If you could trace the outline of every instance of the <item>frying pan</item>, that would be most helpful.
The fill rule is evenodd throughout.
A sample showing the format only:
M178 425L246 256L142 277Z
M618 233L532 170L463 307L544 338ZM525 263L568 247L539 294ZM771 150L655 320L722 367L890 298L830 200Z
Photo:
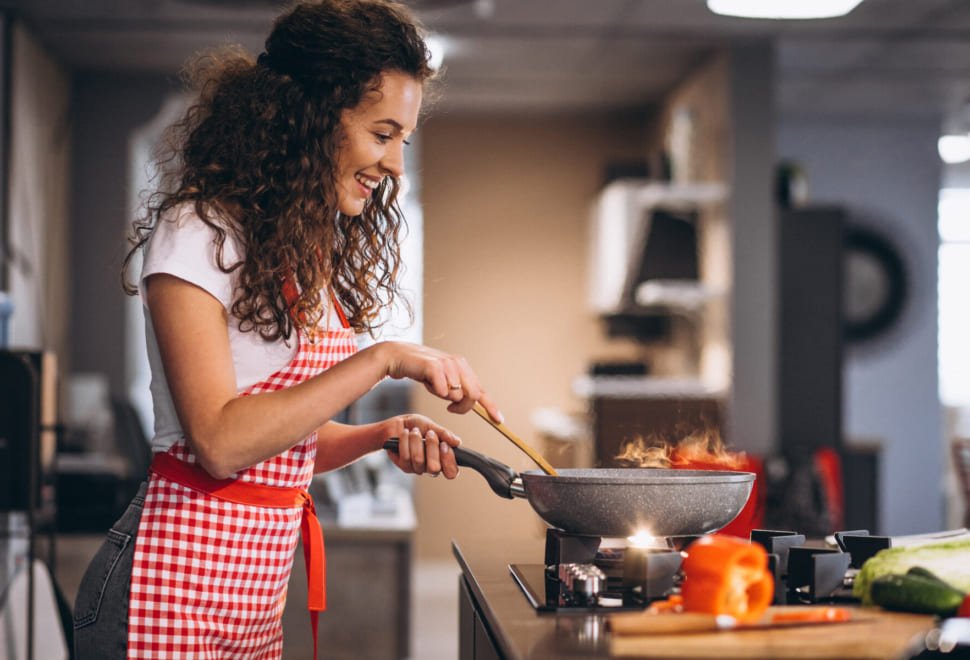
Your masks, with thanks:
M734 519L745 505L752 490L755 474L747 472L650 468L589 469L560 469L555 477L536 470L519 473L501 462L469 449L459 447L454 449L457 464L474 470L483 476L493 491L503 498L525 497L539 516L549 524L570 533L596 536L625 537L643 530L656 537L698 535L716 531ZM398 440L392 437L384 446L386 450L397 451Z

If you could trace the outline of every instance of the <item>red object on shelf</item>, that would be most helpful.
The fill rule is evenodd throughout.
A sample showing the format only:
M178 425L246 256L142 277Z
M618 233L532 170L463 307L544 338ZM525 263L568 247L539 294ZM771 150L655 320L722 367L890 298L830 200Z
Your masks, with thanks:
M817 450L814 456L814 463L821 480L822 488L828 509L831 515L831 522L833 530L844 530L845 520L844 487L840 456L833 448L822 448Z
M750 472L755 473L755 479L750 496L746 504L735 518L718 532L720 533L745 538L749 538L751 530L763 528L765 509L765 479L762 461L756 456L744 455L738 458L739 462L733 466L729 467L719 463L691 460L679 462L675 459L671 465L676 469L683 469Z

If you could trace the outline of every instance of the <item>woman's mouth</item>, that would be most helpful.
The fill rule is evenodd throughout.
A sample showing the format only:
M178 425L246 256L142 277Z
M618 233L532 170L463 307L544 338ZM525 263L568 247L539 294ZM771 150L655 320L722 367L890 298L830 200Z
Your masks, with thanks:
M360 174L356 174L354 178L358 185L362 197L368 197L372 195L374 190L380 185L381 179L370 177Z

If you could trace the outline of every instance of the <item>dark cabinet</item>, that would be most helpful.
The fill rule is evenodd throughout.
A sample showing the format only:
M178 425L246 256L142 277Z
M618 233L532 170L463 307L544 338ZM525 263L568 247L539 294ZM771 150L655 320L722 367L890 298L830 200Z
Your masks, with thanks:
M331 527L324 524L327 561L327 611L319 616L320 660L397 660L410 657L411 605L411 531L400 530L357 529ZM306 579L302 550L297 548L283 618L284 640L284 660L294 660L312 657L312 641L307 610Z
M780 256L780 309L778 364L778 390L780 449L785 454L804 456L821 447L841 448L842 442L842 310L844 213L838 208L820 207L781 211L779 220Z
M723 421L723 404L717 398L697 397L617 398L609 397L594 397L592 401L594 436L596 440L595 463L597 467L630 467L618 463L616 459L626 442L640 438L648 442L659 439L674 443L697 432L721 433Z
M465 578L459 576L459 660L500 660L504 657L499 651L485 622L479 611Z

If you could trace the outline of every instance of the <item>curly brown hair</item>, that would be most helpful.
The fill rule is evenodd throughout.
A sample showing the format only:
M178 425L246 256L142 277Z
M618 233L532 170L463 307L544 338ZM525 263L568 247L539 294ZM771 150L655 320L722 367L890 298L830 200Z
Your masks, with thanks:
M236 46L204 53L185 69L185 79L199 96L181 119L169 128L156 153L159 188L148 198L143 215L134 224L122 273L124 290L133 296L138 290L126 277L133 256L147 243L153 230L173 208L191 202L200 219L214 230L217 262L224 272L240 271L231 309L243 330L256 330L266 340L287 339L296 326L316 327L325 311L324 292L330 287L356 332L375 330L379 312L398 295L397 278L400 267L399 237L405 224L397 202L399 183L395 177L386 177L358 217L347 217L338 212L335 166L342 139L341 112L357 106L368 93L379 88L382 72L402 72L424 85L435 76L419 24L406 8L391 0L325 0L321 2L299 2L277 19L258 60ZM228 230L244 253L238 263L224 264L223 252ZM285 301L281 285L289 277L300 293L296 301Z

